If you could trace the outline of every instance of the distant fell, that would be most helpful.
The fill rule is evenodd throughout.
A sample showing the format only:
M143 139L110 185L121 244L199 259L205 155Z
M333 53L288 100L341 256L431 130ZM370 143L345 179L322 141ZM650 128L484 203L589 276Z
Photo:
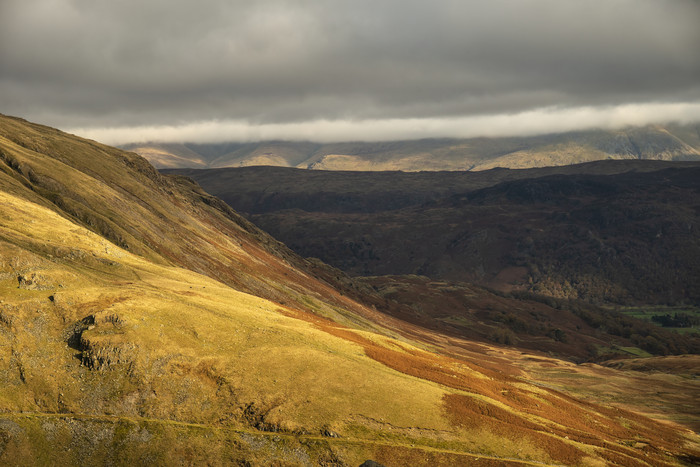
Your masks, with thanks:
M429 139L383 142L350 142L323 144L310 142L268 141L249 143L196 144L190 143L163 143L127 144L123 148L145 156L156 168L221 168L265 165L320 170L400 171L483 170L497 167L512 168L529 168L567 165L609 159L627 159L681 161L700 160L700 124L686 125L673 124L664 126L633 127L619 130L592 130L525 137L478 138L462 139Z
M699 303L700 249L697 232L700 209L700 162L630 161L601 161L570 166L521 170L499 169L478 172L458 171L410 173L394 172L321 172L269 167L175 171L195 179L202 187L248 215L249 219L303 256L316 257L356 277L395 274L417 274L443 280L472 282L505 290L522 289L549 296L628 305L642 303L666 304Z

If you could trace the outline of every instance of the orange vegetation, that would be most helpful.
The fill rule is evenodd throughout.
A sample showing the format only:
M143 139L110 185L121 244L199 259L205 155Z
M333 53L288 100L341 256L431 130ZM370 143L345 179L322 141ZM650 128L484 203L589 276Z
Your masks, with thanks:
M486 369L469 362L439 354L425 352L396 343L390 348L362 336L350 329L326 319L305 312L287 309L279 309L283 314L315 324L319 329L362 346L367 356L399 372L475 395L446 394L443 403L449 418L457 426L479 430L486 430L512 440L527 438L531 444L543 449L555 460L570 465L579 462L586 454L578 447L587 446L611 462L635 466L639 459L659 465L668 465L668 454L687 451L683 438L675 428L623 409L598 405L578 400L552 389L542 388L535 392L518 388L519 380L493 369Z

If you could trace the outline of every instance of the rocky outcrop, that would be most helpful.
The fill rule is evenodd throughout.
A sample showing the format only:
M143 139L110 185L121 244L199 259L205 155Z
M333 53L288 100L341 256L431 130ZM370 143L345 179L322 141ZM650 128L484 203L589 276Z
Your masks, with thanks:
M137 345L122 338L124 321L118 314L104 311L86 317L75 323L67 330L66 341L70 347L81 351L80 357L82 365L94 370L109 370L119 367L129 369L134 363L137 350Z
M130 367L134 362L134 357L136 350L136 346L132 343L117 343L110 339L92 337L87 337L83 335L80 341L82 352L81 360L83 365L95 370L108 370L118 366L125 367Z
M35 272L20 274L17 276L18 286L20 289L35 290L48 290L53 289L54 285L50 283L48 279L42 275Z

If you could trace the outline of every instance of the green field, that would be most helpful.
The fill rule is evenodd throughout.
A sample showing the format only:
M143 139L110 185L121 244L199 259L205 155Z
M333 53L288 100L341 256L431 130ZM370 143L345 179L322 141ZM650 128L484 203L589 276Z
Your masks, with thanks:
M700 308L691 306L644 306L640 307L624 307L615 310L627 316L648 321L661 327L660 323L652 319L654 316L665 315L673 316L677 314L685 314L700 320ZM700 326L694 325L689 327L665 327L665 329L672 330L679 333L685 334L696 333L700 333Z

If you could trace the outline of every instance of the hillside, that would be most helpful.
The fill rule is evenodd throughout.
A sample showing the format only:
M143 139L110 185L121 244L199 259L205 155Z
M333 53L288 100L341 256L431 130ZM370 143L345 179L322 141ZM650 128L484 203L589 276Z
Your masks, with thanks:
M140 157L14 118L0 117L0 462L5 465L62 464L358 465L369 458L386 465L513 465L551 463L572 465L629 464L677 465L699 459L700 439L686 428L648 418L676 420L687 400L678 400L665 410L647 407L636 397L614 405L576 398L545 385L547 368L573 375L570 364L549 357L544 368L536 356L501 347L476 344L380 314L333 287L333 270L300 258L184 178L160 175ZM625 370L591 367L585 376L601 384L612 374L619 378L616 395L629 379ZM683 383L692 399L696 388L683 377L669 375L661 388ZM633 382L657 380L640 373Z
M303 270L311 265L245 220L218 199L212 197L188 180L162 176L142 158L136 155L74 138L69 138L57 131L6 120L0 133L13 146L0 148L7 180L3 183L9 193L25 197L30 201L58 210L62 215L104 237L118 246L159 264L180 266L212 277L239 290L309 309L307 294L319 302L319 311L336 316L332 308L341 305L353 306L326 285L310 278ZM260 268L265 268L265 275L257 273ZM305 296L302 304L297 296Z
M170 144L156 143L123 145L124 148L141 154L158 168L217 168L267 165L321 170L392 171L486 170L497 167L514 168L527 168L568 165L607 159L672 160L700 160L700 134L698 125L669 124L665 126L636 127L618 130L594 130L527 137L478 138L464 139L430 139L407 141L365 143L361 142L324 144L305 142L269 141L254 143L192 144Z
M316 257L352 275L419 274L442 280L475 283L504 290L523 290L561 298L582 299L594 303L678 305L700 303L700 237L694 233L700 223L700 164L691 162L631 161L601 161L593 163L548 169L415 173L382 172L318 172L276 168L255 168L177 171L198 181L208 191L215 194L303 256Z

